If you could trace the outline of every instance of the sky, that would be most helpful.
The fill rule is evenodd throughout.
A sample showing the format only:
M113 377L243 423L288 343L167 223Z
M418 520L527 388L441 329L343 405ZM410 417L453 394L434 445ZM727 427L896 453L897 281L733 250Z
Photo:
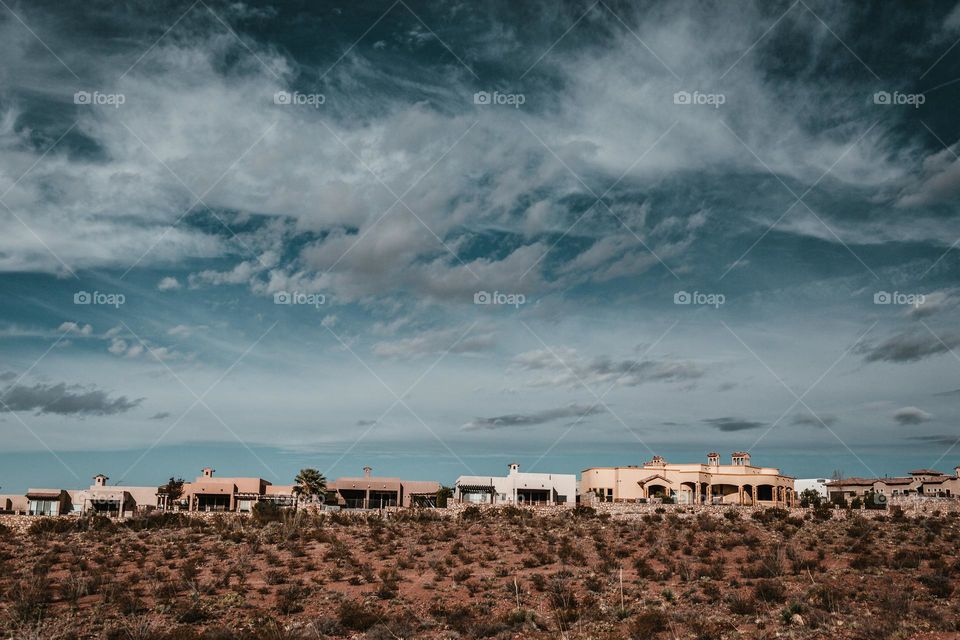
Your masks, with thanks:
M0 16L0 491L85 486L96 472L116 483L156 484L171 476L195 477L202 466L286 484L307 465L336 479L370 464L377 474L452 482L461 474L502 474L514 460L525 470L571 474L592 466L640 464L659 454L674 462L705 461L707 452L751 451L754 462L799 477L896 475L921 466L950 471L960 463L960 246L960 4L793 2L297 2L4 2Z

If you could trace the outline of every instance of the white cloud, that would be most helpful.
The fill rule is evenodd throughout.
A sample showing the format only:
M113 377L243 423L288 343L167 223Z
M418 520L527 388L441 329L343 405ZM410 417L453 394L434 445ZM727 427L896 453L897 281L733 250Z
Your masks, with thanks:
M175 290L181 288L179 281L175 277L169 276L161 279L157 286L158 290L163 291Z
M63 323L58 327L58 331L65 333L70 333L85 336L89 336L92 334L93 328L90 324L81 325L75 322L69 321Z

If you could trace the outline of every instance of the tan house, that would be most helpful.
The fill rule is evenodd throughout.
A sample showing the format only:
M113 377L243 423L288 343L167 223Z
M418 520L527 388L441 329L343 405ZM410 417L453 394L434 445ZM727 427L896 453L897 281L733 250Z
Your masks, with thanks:
M60 489L38 488L29 488L25 496L28 504L27 509L27 515L67 515L72 509L72 502L70 494L66 490Z
M72 500L73 511L83 514L91 513L119 517L123 517L156 509L158 505L157 488L152 486L147 487L107 485L108 477L102 474L93 477L94 484L87 489L70 492Z
M872 492L887 497L911 496L953 498L960 496L960 465L954 468L954 475L948 475L936 470L928 469L921 469L910 471L908 476L898 477L871 478L853 477L833 480L827 483L827 489L831 500L851 500Z
M719 453L708 454L706 463L668 463L662 456L654 456L652 460L640 466L589 468L581 472L580 493L586 498L590 493L595 500L610 502L635 502L667 497L681 504L717 504L791 506L795 503L794 478L781 474L778 468L753 466L748 452L733 452L730 464L721 464Z
M274 485L265 479L257 477L214 477L215 470L209 467L205 467L195 481L184 483L182 497L179 502L191 511L227 511L250 512L256 503L262 501L270 501L283 505L292 505L296 501L292 485ZM161 494L160 503L163 508L169 508L173 506L165 495Z
M372 477L372 468L368 466L363 468L364 475L360 477L343 477L327 484L328 492L336 495L338 505L347 508L366 508L373 509L389 507L435 506L436 496L441 484L434 481L415 481L389 477Z
M17 514L26 514L29 506L28 500L25 495L9 494L0 494L0 513Z

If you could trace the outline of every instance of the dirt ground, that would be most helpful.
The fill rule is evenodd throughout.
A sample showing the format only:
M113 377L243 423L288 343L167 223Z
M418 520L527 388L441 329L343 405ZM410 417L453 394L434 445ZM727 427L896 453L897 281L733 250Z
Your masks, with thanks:
M248 516L191 517L167 513L118 523L104 519L0 517L0 638L198 639L409 638L787 638L928 639L960 638L960 603L954 591L960 572L960 515L955 511L857 512L602 504L598 508L462 509L375 514L283 514L279 521L259 522Z

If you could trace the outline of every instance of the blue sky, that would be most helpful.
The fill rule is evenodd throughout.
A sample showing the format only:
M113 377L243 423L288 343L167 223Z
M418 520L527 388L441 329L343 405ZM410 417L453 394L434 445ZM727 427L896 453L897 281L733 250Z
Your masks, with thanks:
M204 1L153 8L139 4L10 3L0 13L0 482L4 492L37 485L76 486L98 471L125 482L151 483L204 466L286 482L303 465L346 476L370 462L379 473L452 481L461 473L500 473L513 458L529 469L573 473L591 465L638 464L658 453L678 462L741 449L796 476L896 474L915 467L959 465L960 335L958 320L960 149L960 5L795 3L414 3L228 3Z

